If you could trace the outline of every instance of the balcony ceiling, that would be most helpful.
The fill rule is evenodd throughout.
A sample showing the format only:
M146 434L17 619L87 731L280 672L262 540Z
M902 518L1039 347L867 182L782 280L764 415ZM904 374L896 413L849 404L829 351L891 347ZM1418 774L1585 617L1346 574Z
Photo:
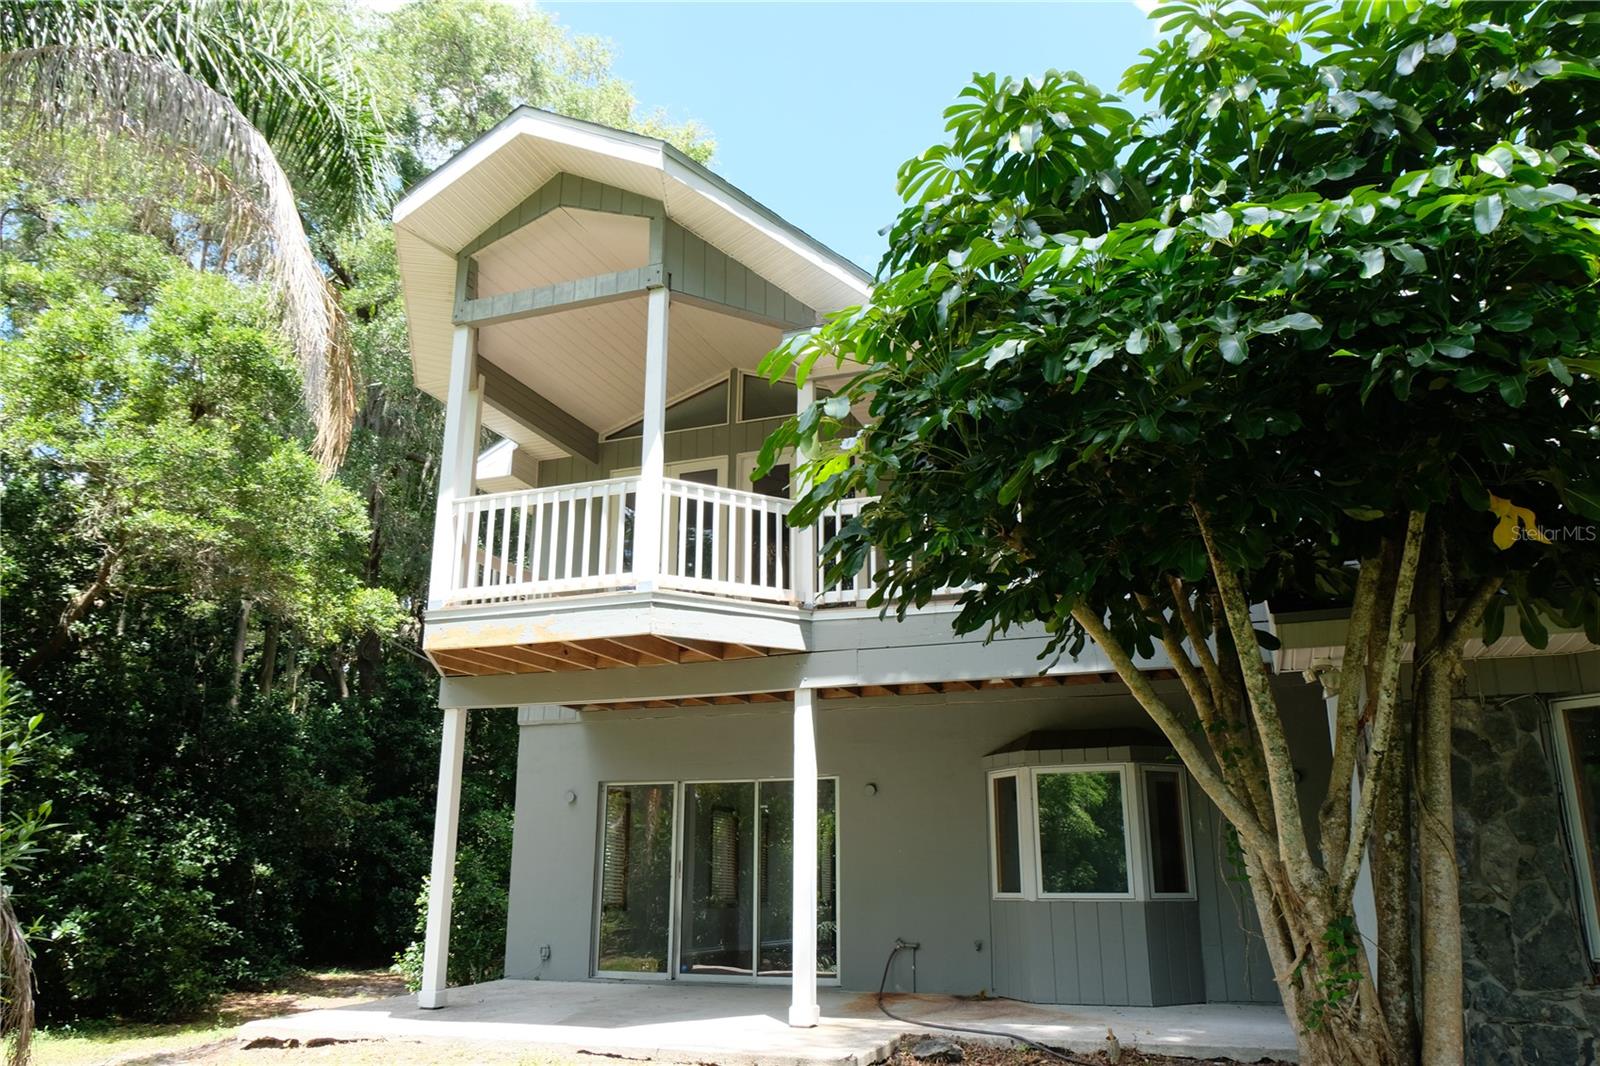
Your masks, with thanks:
M447 391L457 253L558 173L577 175L662 202L670 219L808 305L824 312L862 301L870 288L867 274L663 141L522 107L415 187L395 208L396 247L408 317L414 376L419 387L442 400ZM626 342L633 368L643 367L643 306L635 299L485 328L479 350L600 432L638 417L643 395L638 370L622 376L619 363ZM479 289L488 294L624 268L638 252L638 221L562 208L541 231L546 248L566 248L573 258L559 269L514 234L479 254ZM770 327L680 303L675 305L669 343L670 392L679 392L768 350L779 335ZM485 411L485 424L537 454L560 455L563 450L495 411Z

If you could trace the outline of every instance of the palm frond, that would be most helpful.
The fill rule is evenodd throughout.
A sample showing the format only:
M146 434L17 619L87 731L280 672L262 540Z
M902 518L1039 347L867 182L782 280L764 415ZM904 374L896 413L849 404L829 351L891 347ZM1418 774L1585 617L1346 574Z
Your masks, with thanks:
M236 247L254 245L256 254L237 257L240 263L253 264L272 294L301 369L307 405L316 427L316 452L326 468L335 468L347 447L356 400L354 355L343 310L309 245L289 178L265 137L226 95L158 58L101 47L92 49L58 45L0 53L0 119L14 148L42 158L67 153L72 134L86 134L103 145L132 142L141 148L141 163L173 179L199 199L217 197L228 212L229 238Z
M62 47L84 52L112 51L158 59L226 96L269 142L302 198L310 198L333 217L347 217L380 206L393 189L386 128L366 79L349 66L354 50L339 40L336 24L303 0L91 0L40 3L35 0L0 0L0 52Z

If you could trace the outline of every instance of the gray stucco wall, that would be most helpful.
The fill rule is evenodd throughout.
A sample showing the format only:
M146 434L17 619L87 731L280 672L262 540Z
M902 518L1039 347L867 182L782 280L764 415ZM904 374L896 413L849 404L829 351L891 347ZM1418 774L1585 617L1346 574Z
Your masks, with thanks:
M817 733L820 772L839 778L840 980L845 989L874 990L895 937L921 943L916 960L918 990L969 994L998 988L992 947L997 933L990 905L984 755L1032 730L1146 725L1143 713L1119 685L1063 692L1053 689L818 702ZM521 735L506 974L517 978L580 979L590 975L601 782L783 778L790 775L792 717L786 704L743 707L588 713L580 724L524 726ZM1217 815L1204 802L1194 804L1198 901L1194 907L1206 999L1273 999L1270 973L1251 941L1249 904L1238 909L1214 875L1219 858L1203 849L1221 838L1201 827ZM1296 680L1285 687L1295 739L1306 753L1308 786L1327 761L1326 728L1319 697ZM891 989L910 990L911 960L903 953L891 976ZM540 961L540 946L550 946L550 960Z

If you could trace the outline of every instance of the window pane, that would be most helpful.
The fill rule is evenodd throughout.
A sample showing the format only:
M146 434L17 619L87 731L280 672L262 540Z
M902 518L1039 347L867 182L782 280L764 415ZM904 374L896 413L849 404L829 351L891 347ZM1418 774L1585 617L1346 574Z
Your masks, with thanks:
M753 962L753 889L751 871L755 845L755 791L753 783L697 783L684 785L682 936L679 971L686 974L750 975Z
M664 430L670 432L720 425L728 423L728 383L723 381L668 406L665 411ZM642 419L608 435L606 440L619 440L642 436ZM793 400L788 414L793 414Z
M759 784L760 836L761 840L758 885L760 935L759 975L764 976L784 976L792 972L793 819L793 783L789 781L764 781ZM821 778L818 785L817 952L818 973L829 977L837 973L837 808L836 781Z
M741 378L741 420L748 421L768 418L791 417L796 413L797 397L796 387L789 382L770 383L763 377L745 374Z
M1145 775L1146 804L1151 855L1152 891L1157 894L1187 894L1189 889L1185 847L1180 775L1174 771L1147 771Z
M1018 780L1014 775L993 778L994 837L996 880L997 891L1001 893L1021 893L1020 848L1018 825Z
M1600 707L1570 709L1565 711L1580 825L1574 827L1577 846L1583 854L1578 855L1579 865L1585 867L1597 891L1600 891Z
M1042 884L1045 893L1124 894L1129 887L1123 807L1121 770L1041 773L1036 777Z
M600 930L597 970L667 973L671 901L673 786L665 784L607 786L605 791Z

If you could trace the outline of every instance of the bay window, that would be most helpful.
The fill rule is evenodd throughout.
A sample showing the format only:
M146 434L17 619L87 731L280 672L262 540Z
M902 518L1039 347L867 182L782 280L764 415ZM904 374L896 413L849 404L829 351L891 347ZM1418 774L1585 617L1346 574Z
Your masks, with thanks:
M1183 899L1194 898L1184 772L1178 767L1119 763L1023 767L993 771L989 776L991 894L998 899Z

